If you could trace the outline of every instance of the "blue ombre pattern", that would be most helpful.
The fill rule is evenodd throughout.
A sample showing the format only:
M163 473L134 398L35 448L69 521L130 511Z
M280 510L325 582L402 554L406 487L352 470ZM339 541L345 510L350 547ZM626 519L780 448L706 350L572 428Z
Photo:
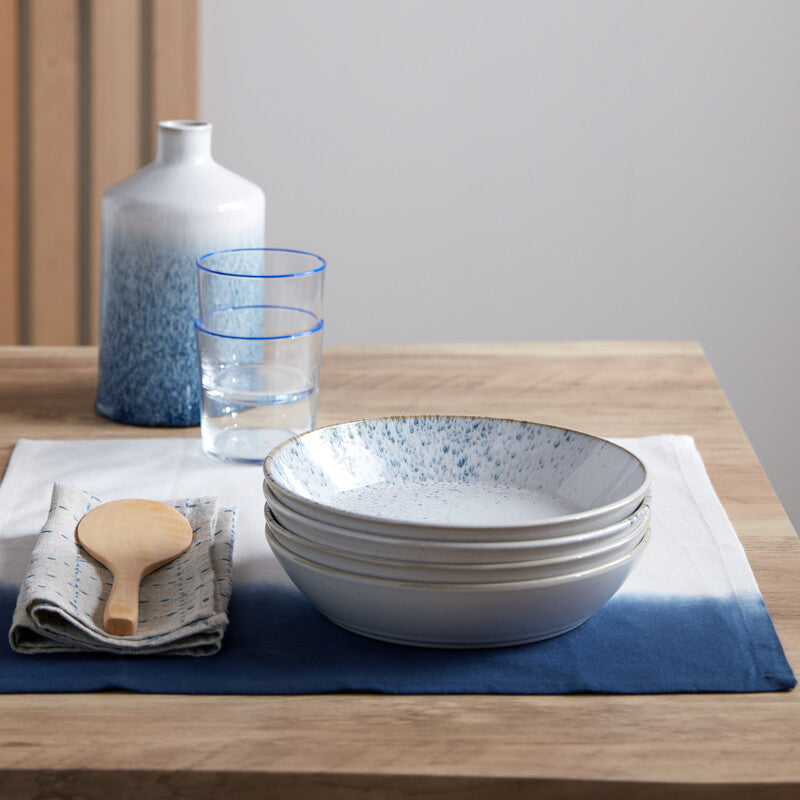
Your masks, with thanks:
M96 409L102 415L119 422L138 425L180 427L200 423L201 393L197 347L193 324L199 309L196 260L207 252L229 247L262 247L264 232L264 195L258 187L217 164L211 156L211 124L178 120L158 123L158 154L153 162L106 191L102 201L102 267L100 325L100 366Z
M618 441L645 461L653 479L652 538L645 553L620 591L583 625L561 636L533 644L489 650L439 651L378 642L343 630L317 612L275 565L264 537L260 469L213 462L204 455L199 442L182 438L71 442L19 442L0 488L0 612L9 625L31 550L45 518L54 479L93 489L99 496L117 499L122 484L126 496L162 497L166 480L173 482L175 497L212 494L241 510L234 554L234 583L229 609L230 622L221 651L211 658L127 657L93 654L27 656L14 653L7 641L0 642L0 692L90 691L108 689L172 693L291 694L350 691L401 693L567 693L766 692L792 689L797 683L735 532L712 489L699 454L690 437L662 436ZM41 509L29 499L41 497Z
M199 425L202 401L200 375L194 320L199 313L196 254L210 251L220 244L218 240L197 240L194 244L172 237L162 240L149 235L107 235L101 299L100 367L96 408L101 415L132 425L180 427ZM236 231L231 234L242 247L261 244L262 230Z
M690 600L619 597L612 600L579 628L556 638L528 645L488 650L430 650L374 641L341 629L320 615L293 587L251 584L235 588L229 606L230 620L222 650L211 658L106 656L95 654L68 654L31 657L14 653L7 641L0 642L0 692L73 692L115 689L154 693L195 694L298 694L340 692L379 692L393 694L565 694L583 692L630 694L702 692L762 692L788 690L797 684L760 597L743 605L733 600ZM10 621L16 601L17 588L0 585L0 614Z
M127 424L176 427L196 425L200 422L201 394L197 348L193 325L198 306L195 267L191 254L151 240L118 237L111 248L102 279L100 368L96 408L104 416Z

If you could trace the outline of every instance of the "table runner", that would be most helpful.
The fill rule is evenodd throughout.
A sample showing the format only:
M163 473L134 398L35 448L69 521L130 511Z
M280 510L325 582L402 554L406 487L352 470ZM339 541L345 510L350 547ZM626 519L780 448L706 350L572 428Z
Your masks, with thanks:
M777 691L792 688L796 683L741 545L713 489L692 438L668 435L616 441L642 457L653 477L652 543L623 587L602 609L576 630L544 642L493 650L428 650L376 642L342 630L319 614L287 579L265 543L260 467L229 464L208 459L195 438L73 441L19 440L0 488L0 616L8 628L24 570L47 511L53 482L68 482L107 499L217 496L221 503L241 509L234 556L234 586L229 608L230 621L221 652L210 658L81 654L27 656L14 653L5 639L0 646L0 692L61 692L115 689L162 693L279 694L361 691L396 693L476 693L555 694L581 692L636 693Z

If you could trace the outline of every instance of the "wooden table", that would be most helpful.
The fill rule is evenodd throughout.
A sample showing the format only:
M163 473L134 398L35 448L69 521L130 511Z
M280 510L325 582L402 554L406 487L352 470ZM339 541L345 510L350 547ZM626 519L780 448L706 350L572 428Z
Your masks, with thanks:
M425 696L333 695L288 697L158 696L122 693L0 696L0 797L162 798L301 797L590 797L595 798L800 797L800 692L768 694L651 696ZM399 412L444 412L521 418L578 428L606 437L688 432L695 437L715 487L743 543L791 665L800 672L800 544L700 347L693 343L624 342L430 346L328 349L324 358L319 424ZM0 348L0 468L4 470L13 445L19 437L57 438L197 436L197 430L152 430L119 426L93 414L97 351L90 348Z

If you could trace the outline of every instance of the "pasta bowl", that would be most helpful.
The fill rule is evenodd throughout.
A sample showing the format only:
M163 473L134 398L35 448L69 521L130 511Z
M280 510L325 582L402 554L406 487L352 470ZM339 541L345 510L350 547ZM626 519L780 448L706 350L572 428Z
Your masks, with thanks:
M401 416L349 422L318 429L296 436L273 449L264 461L266 487L282 504L307 517L371 534L448 541L527 540L564 536L594 530L624 519L640 505L651 483L646 466L631 452L607 440L584 433L532 422L478 417L438 416Z
M319 565L351 572L359 575L403 581L438 583L496 583L554 577L589 569L612 561L634 549L648 530L649 520L631 530L625 538L578 553L526 561L504 562L487 561L482 563L465 564L460 562L444 563L432 563L358 555L343 549L321 545L296 534L280 525L269 513L266 520L267 536L293 554L304 558Z
M404 536L403 526L397 526L392 536L371 534L358 529L355 522L352 527L342 527L306 516L283 504L271 491L265 481L263 489L266 501L265 514L274 516L275 520L287 530L317 544L342 550L354 555L430 563L460 564L505 563L551 558L565 555L576 556L586 551L628 538L634 529L649 521L652 502L649 493L633 513L616 523L597 529L565 536L527 540L504 540L502 531L487 531L485 541L463 541L424 539L418 536Z
M618 590L645 550L649 533L629 552L603 565L554 577L530 580L487 583L443 583L393 580L366 576L322 565L293 553L274 539L267 531L267 539L273 552L294 584L319 611L343 628L371 638L407 645L442 648L482 648L515 645L538 641L565 633L580 625L599 610Z

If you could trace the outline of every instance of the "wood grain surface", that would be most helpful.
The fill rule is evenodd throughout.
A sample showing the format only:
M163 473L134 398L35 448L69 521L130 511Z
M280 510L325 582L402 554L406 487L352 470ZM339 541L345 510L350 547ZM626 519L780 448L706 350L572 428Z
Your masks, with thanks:
M80 256L80 0L28 0L30 40L28 45L30 82L29 88L27 212L29 246L26 283L28 299L27 340L34 344L76 344L80 342L81 275Z
M197 0L0 0L0 301L0 344L30 343L38 345L96 343L98 339L101 238L100 199L112 184L130 175L154 156L158 119L196 116L197 99L197 41L199 12Z
M20 290L20 238L19 234L20 210L19 165L19 61L18 39L19 35L19 13L18 0L0 0L0 288L0 344L14 344L21 341Z
M149 157L154 157L157 149L157 124L161 121L173 119L193 119L197 112L198 78L198 36L199 14L197 0L144 0L147 21L151 27L149 32L150 78L151 87L144 115L148 122L151 147Z
M101 197L111 186L136 172L142 164L142 146L141 137L142 55L141 0L90 0L89 49L91 63L89 72L90 94L88 132L90 143L87 154L88 185L87 234L87 270L86 293L81 321L83 342L97 344L99 336L99 314L101 279Z
M0 695L0 797L172 797L495 798L499 797L616 798L797 798L800 794L800 693L787 693L642 696L437 696L325 695L290 697L158 696L111 692L82 695ZM800 543L697 343L608 342L330 348L324 353L319 425L381 414L435 412L515 417L571 427L607 437L681 433L694 435L715 487L744 546L792 667L800 671ZM120 426L93 413L97 354L94 348L19 348L0 348L0 470L19 437L72 439L97 437L198 436L197 429L157 430Z

